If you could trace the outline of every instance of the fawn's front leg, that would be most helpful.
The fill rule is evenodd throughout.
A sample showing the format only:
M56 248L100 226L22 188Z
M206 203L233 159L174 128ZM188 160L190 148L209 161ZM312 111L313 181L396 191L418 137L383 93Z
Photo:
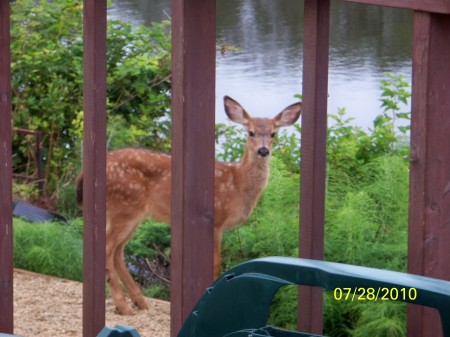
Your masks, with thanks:
M216 279L220 276L221 268L221 247L222 237L223 232L221 229L215 228L214 233L214 279Z

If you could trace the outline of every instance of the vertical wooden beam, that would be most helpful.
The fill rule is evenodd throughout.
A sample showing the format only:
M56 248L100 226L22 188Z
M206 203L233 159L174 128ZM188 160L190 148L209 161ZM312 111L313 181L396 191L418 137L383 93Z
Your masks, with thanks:
M0 318L0 332L11 334L13 333L13 244L12 211L12 156L11 93L10 48L10 25L9 0L0 0Z
M215 59L216 5L214 0L172 0L172 39L173 43L172 70L172 107L173 117L172 138L173 142L172 153L172 178L172 263L171 278L172 282L171 295L171 336L176 336L186 318L201 295L213 280L213 239L214 223L213 219L214 201L214 153L215 105Z
M106 0L84 0L84 144L83 215L84 219L83 298L83 337L95 337L105 325L105 234L106 222L105 218L106 206L106 172L105 168L106 160Z
M409 249L408 272L443 279L450 280L450 131L450 15L433 14L421 12L414 12L413 54L413 76L412 109L410 190L409 231ZM408 309L408 337L441 336L439 316L434 310L410 305Z
M326 152L328 79L330 0L305 0L304 23L303 99L302 130L301 182L300 195L300 257L323 260L324 241ZM322 317L323 295L321 290L301 286L299 293L299 306L298 321L299 329L306 332L321 334L322 330Z

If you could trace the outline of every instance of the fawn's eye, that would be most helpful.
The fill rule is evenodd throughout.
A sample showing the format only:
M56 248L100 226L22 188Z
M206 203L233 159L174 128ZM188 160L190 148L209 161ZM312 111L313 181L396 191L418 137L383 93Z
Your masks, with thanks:
M251 131L248 132L248 133L250 137L254 137L255 135L255 133Z
M275 132L271 134L271 137L274 138L276 134Z

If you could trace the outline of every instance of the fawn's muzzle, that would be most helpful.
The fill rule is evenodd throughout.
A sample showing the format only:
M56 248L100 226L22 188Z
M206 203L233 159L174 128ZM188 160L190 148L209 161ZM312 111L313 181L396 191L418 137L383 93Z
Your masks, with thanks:
M265 156L269 155L270 151L265 147L261 147L263 148L259 148L258 151L258 155L260 155L262 157L267 157Z

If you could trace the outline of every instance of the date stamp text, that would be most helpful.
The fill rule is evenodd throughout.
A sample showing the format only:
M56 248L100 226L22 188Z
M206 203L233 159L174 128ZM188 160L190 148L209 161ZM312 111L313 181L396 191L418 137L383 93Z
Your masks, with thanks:
M342 288L335 288L333 292L333 298L338 301L408 301L414 301L417 297L417 288L401 288L391 287L393 288L385 287L370 288L360 287L344 287Z

